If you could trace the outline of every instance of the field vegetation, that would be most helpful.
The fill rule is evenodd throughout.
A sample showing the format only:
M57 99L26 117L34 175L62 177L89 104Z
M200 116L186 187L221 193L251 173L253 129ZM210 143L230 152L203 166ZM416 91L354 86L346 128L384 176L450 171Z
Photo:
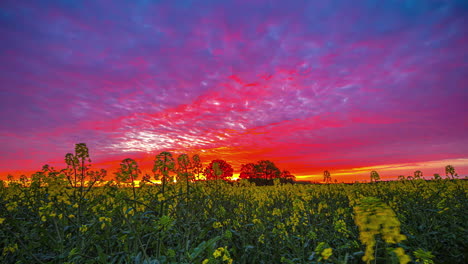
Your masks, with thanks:
M454 178L455 171L448 171L445 180L440 177L427 181L420 177L402 178L398 181L381 182L376 172L371 173L372 183L338 184L299 184L285 183L282 173L275 170L276 177L269 186L258 186L247 178L234 182L223 180L226 164L212 162L204 172L211 175L212 180L196 181L196 173L203 173L198 157L194 159L184 156L174 160L169 152L163 152L156 157L153 177L145 175L138 187L134 183L141 176L136 161L126 158L112 181L101 181L107 175L104 170L90 171L87 146L78 144L74 154L66 154L67 169L58 171L46 166L32 177L8 182L0 181L0 263L316 263L462 263L467 258L468 216L467 181ZM175 173L177 181L168 180Z

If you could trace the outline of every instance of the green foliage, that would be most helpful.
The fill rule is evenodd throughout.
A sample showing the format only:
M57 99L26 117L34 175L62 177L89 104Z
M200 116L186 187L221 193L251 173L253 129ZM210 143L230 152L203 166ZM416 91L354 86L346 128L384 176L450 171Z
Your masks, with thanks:
M360 184L294 185L275 180L274 185L260 187L245 181L233 183L188 180L175 183L168 180L172 173L194 175L202 170L199 157L194 156L191 163L187 155L179 155L177 165L169 152L163 152L156 156L153 171L162 184L150 184L136 187L134 181L140 174L137 162L131 159L123 160L116 175L117 182L100 182L106 171L91 171L89 154L85 144L76 144L75 153L66 154L67 169L57 170L47 165L30 177L23 176L15 181L10 176L8 184L0 180L0 263L212 263L361 263L361 261L377 263L406 263L412 260L417 263L462 263L466 257L468 221L467 181L453 178L455 170L449 167L447 171L453 179L428 181L420 180L389 182L374 184ZM214 161L209 167L214 175L220 176L220 171L224 172L222 163ZM381 180L375 170L371 175L372 182ZM131 187L120 182L132 182ZM269 181L268 176L259 179Z
M396 244L406 239L406 237L400 233L400 222L396 216L395 212L387 205L377 198L373 197L365 197L357 202L357 204L354 208L355 214L355 220L356 224L359 228L360 233L359 237L361 241L366 247L365 255L363 257L363 261L369 263L375 259L374 254L374 248L376 245L376 236L380 235L386 244ZM401 263L406 263L410 261L410 259L401 248L396 248L397 255Z
M462 180L418 181L413 185L406 182L382 182L378 184L359 184L299 185L281 184L260 187L248 184L219 184L215 187L208 182L192 182L189 196L183 195L186 183L168 184L163 195L161 184L136 188L120 187L112 182L89 189L85 200L73 195L74 189L47 183L48 174L44 174L41 185L24 186L27 182L16 181L7 186L0 182L0 227L1 263L118 263L201 263L206 260L211 263L251 263L360 263L364 255L373 257L372 263L391 263L408 261L408 257L419 263L460 263L464 258L468 217L467 182ZM164 211L158 210L163 203L167 206ZM370 245L372 254L367 250Z

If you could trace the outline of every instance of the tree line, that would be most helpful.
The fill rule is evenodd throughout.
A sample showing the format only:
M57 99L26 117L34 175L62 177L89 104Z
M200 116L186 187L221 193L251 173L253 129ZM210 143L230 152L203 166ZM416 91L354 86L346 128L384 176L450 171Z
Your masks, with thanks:
M114 174L112 180L121 183L129 183L135 186L135 181L139 180L143 183L161 183L163 191L168 183L175 181L185 183L188 189L190 182L205 180L211 181L216 180L230 181L234 171L230 164L224 160L220 159L213 160L204 168L200 156L196 154L190 157L188 154L182 154L175 156L170 152L164 151L155 156L154 163L152 169L152 175L146 173L140 178L142 174L138 162L131 158L127 158L121 161L117 170ZM88 148L85 143L76 143L74 153L66 153L65 158L66 168L61 170L57 170L47 164L43 166L41 171L34 173L31 178L33 179L40 179L46 176L50 178L61 178L67 182L72 187L85 187L90 188L97 182L109 177L106 169L94 170L91 169L91 161ZM294 182L295 176L286 170L280 170L272 161L266 160L262 160L255 164L251 163L241 165L241 171L240 178L245 179L258 184L273 184L273 179L280 179L281 182ZM14 179L10 174L8 180Z

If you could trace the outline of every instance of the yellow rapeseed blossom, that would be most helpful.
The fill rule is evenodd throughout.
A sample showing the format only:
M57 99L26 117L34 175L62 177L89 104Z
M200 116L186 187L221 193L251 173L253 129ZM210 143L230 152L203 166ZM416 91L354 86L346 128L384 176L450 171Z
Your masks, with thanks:
M332 254L332 250L333 252L332 248L328 248L324 249L321 253L321 254L324 260L327 260Z
M264 234L263 234L259 236L258 241L259 243L264 244L264 240L265 238Z
M216 258L221 257L223 253L224 249L225 248L220 248L216 249L213 253L213 257Z
M354 208L355 214L355 220L360 232L359 236L362 243L366 245L365 255L363 257L363 261L370 263L374 258L375 235L380 234L386 243L395 244L400 242L406 239L406 237L400 233L400 223L393 210L388 206L377 198L371 197L367 197L360 200ZM407 255L405 254L403 249L399 249L395 253L400 253L396 255L400 258L400 262L405 259Z
M15 242L14 244L10 244L6 246L3 250L3 255L5 255L9 253L13 253L17 251L18 250L18 246Z
M0 224L4 224L3 223L5 220L5 218L0 218Z
M86 233L88 229L88 226L87 225L83 225L79 228L79 232L82 233Z
M161 201L165 201L166 200L163 194L158 194L157 196L157 200L161 202Z
M217 222L214 222L212 226L214 227L212 228L218 229L216 228L221 228L222 226L222 224L220 222L216 221Z

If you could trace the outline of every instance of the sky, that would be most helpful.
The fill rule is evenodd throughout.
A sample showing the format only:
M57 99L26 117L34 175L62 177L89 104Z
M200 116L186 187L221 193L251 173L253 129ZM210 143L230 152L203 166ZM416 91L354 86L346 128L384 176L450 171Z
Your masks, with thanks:
M130 157L138 161L143 169L150 169L154 156L162 151L200 155L206 165L213 159L225 159L238 174L241 164L267 159L304 180L320 179L324 170L329 170L333 179L348 181L368 179L370 170L376 169L384 179L392 179L401 174L410 175L419 168L427 178L434 173L445 174L444 165L453 164L460 175L468 175L468 1L420 0L240 1L153 1L143 0L121 1L5 1L0 2L0 177L39 170L45 163L63 169L65 153L73 152L75 143L86 142L95 168L115 169L122 159Z

